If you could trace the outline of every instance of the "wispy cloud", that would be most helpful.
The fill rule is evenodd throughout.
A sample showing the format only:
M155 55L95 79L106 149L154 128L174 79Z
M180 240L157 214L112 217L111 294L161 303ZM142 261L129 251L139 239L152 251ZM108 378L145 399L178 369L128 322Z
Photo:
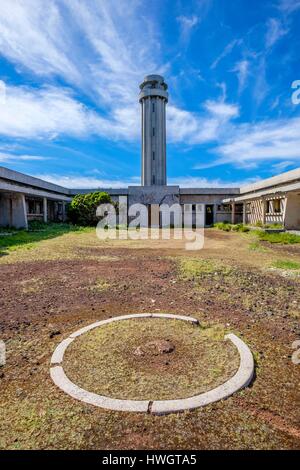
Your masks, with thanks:
M181 40L183 43L187 43L189 41L192 30L196 27L199 22L199 19L197 15L187 16L182 15L177 17L177 20L180 26L180 36Z
M215 69L221 60L225 58L227 56L233 51L234 47L241 44L243 42L239 39L235 39L226 45L226 46L219 56L215 59L211 66L211 69Z
M227 142L215 149L219 153L220 157L215 163L215 165L230 163L242 167L254 167L261 163L271 161L279 161L279 163L285 162L289 159L289 164L300 164L300 117L288 120L275 120L254 125L248 124L241 125L236 127Z
M228 182L220 178L211 179L202 177L193 177L187 176L185 177L173 178L169 178L168 182L171 184L178 185L183 188L238 188L244 184L249 184L257 181L259 178L251 178L241 181L235 181L233 180Z
M239 95L245 89L247 81L250 71L250 62L247 60L242 60L238 62L237 62L232 70L233 73L234 71L237 75L239 85L238 89Z
M35 155L20 155L0 152L0 162L2 163L15 162L15 163L19 161L45 161L50 159L50 157L39 156Z
M267 30L265 40L267 50L268 49L274 46L274 44L278 42L282 37L286 35L289 31L286 27L284 27L282 23L279 19L275 18L269 18L268 22L267 23Z
M282 11L288 14L292 13L299 9L300 9L300 0L279 0L278 4L278 8Z
M112 188L124 188L130 185L136 185L140 184L140 177L134 177L127 179L117 180L102 178L97 178L93 176L62 175L56 174L35 174L31 175L49 182L54 183L67 188L82 189Z

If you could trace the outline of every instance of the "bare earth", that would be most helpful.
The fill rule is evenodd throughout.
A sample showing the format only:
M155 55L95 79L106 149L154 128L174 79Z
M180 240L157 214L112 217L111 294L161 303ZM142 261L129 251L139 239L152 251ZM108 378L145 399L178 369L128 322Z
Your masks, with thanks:
M276 449L300 449L299 365L292 363L293 342L300 338L300 273L273 269L272 264L279 260L300 261L300 246L277 246L255 241L250 234L227 233L209 229L206 233L204 250L186 252L183 241L99 241L93 231L82 233L70 233L9 252L0 257L0 339L6 342L7 364L0 368L0 449ZM195 411L159 417L150 415L110 412L77 402L56 388L49 377L49 362L56 345L74 331L97 320L119 315L140 312L164 312L188 315L198 318L203 325L217 325L242 337L254 354L256 362L256 377L251 386L226 400Z

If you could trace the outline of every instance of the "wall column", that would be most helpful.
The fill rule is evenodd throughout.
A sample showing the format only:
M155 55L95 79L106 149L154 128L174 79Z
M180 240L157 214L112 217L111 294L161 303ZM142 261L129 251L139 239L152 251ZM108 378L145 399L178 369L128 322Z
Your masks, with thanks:
M24 194L14 194L12 197L12 219L11 223L13 227L18 228L23 228L28 229L28 225L27 214L25 196Z
M243 202L243 225L246 225L247 223L247 215L246 210L247 206L245 202Z
M47 223L48 221L48 202L46 197L44 197L43 200L43 219L44 223Z
M7 227L11 225L11 212L10 208L11 204L11 198L4 194L0 194L0 226L5 227Z
M235 213L236 205L234 201L231 205L232 209L231 218L231 223L234 224L235 224Z
M262 222L264 226L266 223L266 202L265 198L263 198L262 203Z

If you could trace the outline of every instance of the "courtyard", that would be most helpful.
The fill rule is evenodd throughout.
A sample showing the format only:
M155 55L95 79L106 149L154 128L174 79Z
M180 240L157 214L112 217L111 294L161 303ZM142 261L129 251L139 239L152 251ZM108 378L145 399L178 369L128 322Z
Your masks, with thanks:
M256 232L240 233L206 229L204 249L197 251L184 250L184 240L98 240L93 228L75 229L63 224L44 232L13 232L0 238L0 273L1 287L0 310L0 338L6 344L6 364L0 368L1 399L0 406L0 449L300 449L299 406L299 366L293 360L293 344L300 336L300 244L271 243L260 239ZM199 321L202 335L200 344L194 345L194 335L174 324L151 325L145 322L143 336L132 322L121 328L123 334L126 366L120 373L115 362L106 376L101 363L107 364L110 346L115 340L114 331L110 331L101 356L93 355L93 347L98 337L90 336L88 349L81 345L68 353L66 366L69 374L98 391L99 384L92 382L99 374L101 387L118 396L119 392L134 398L150 392L159 397L178 397L186 392L185 371L187 377L194 369L205 391L205 369L209 386L223 377L215 379L215 372L223 361L222 374L232 374L237 366L234 351L220 347L219 336L229 331L241 338L251 349L255 362L255 376L250 385L227 399L190 411L159 416L148 413L134 413L110 411L82 403L65 394L51 380L49 370L51 357L57 345L75 331L94 322L127 314L149 312L192 316ZM145 363L131 353L137 344L146 349L162 334L175 348L175 355L166 361L150 353ZM137 365L144 375L142 387L137 391L130 380L130 369L136 369ZM191 373L191 389L194 393L199 385ZM180 335L186 336L185 345L175 343ZM184 345L186 365L179 353ZM203 343L210 344L204 355ZM117 375L119 382L111 383Z

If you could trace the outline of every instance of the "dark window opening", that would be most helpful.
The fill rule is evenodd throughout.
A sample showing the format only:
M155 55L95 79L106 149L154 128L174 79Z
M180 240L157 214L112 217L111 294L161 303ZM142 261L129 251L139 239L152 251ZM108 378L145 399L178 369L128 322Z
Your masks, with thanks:
M276 213L280 213L281 212L281 208L280 199L277 199L273 201L274 212Z
M154 162L155 159L155 152L153 150L152 156Z
M155 184L155 175L153 175L152 178L152 184Z
M155 103L152 103L152 111L155 112Z

